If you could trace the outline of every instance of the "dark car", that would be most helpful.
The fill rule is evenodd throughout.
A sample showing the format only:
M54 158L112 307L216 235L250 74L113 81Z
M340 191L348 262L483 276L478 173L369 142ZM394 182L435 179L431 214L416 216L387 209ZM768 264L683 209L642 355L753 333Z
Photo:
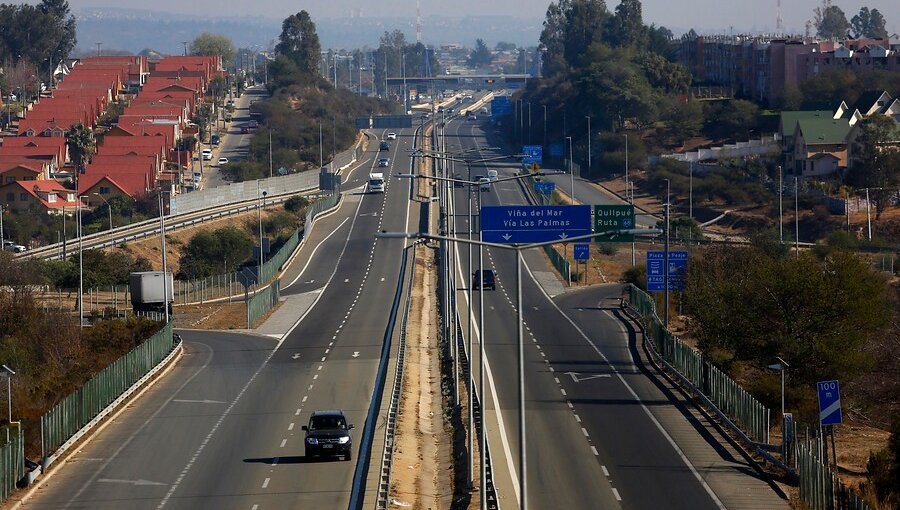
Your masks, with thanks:
M240 129L241 134L247 134L251 131L250 130L249 126L245 125L242 125Z
M464 187L465 183L463 182L464 180L461 174L455 174L453 175L454 183L453 181L453 186L459 188Z
M303 426L302 430L306 431L305 442L305 455L307 459L319 456L343 456L348 462L352 456L352 438L349 431L355 427L348 422L343 412L339 410L313 411L308 425Z
M483 270L477 270L473 272L472 286L473 290L479 290L481 285L483 285L485 289L496 290L496 275L494 269L487 269Z
M381 141L380 144L379 150L382 151L388 151L390 148L390 144L386 141Z

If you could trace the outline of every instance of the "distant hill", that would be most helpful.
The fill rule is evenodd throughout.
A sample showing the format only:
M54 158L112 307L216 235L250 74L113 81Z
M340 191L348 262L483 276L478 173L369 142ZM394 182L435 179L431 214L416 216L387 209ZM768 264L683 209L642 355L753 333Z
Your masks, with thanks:
M120 50L135 53L145 48L153 48L164 54L180 54L183 50L182 42L192 40L203 31L228 35L238 47L252 47L267 48L274 45L281 30L282 20L258 17L202 17L136 9L118 8L83 8L76 11L79 48L83 53L96 53L95 42L102 42L101 50ZM423 41L429 44L459 43L473 48L476 38L484 38L491 46L500 40L528 46L537 45L542 23L541 19L526 19L509 16L458 17L430 16L423 19ZM408 41L415 42L415 20L411 18L387 18L362 17L358 18L315 19L317 29L323 48L345 48L376 47L383 32L399 29L405 32Z

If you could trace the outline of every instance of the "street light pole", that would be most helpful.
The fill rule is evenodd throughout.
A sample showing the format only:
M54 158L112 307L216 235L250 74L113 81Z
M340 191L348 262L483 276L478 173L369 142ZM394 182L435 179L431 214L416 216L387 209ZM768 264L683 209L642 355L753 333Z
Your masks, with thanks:
M542 105L543 111L543 145L546 150L547 147L547 105Z
M779 164L778 168L779 182L779 190L778 194L779 206L779 233L780 243L784 243L783 228L783 181L782 168Z
M79 252L79 289L78 302L80 323L80 328L83 328L84 324L83 293L83 254L82 215L81 208L82 198L80 195L76 204L76 210L77 222L76 229L78 238Z
M169 324L169 280L167 264L166 244L165 231L166 233L165 218L165 211L163 197L164 190L160 189L158 196L158 201L160 217L160 231L162 255L162 261L164 300L163 299L164 309L165 324Z
M566 139L569 145L569 168L571 183L571 194L570 192L571 203L574 204L575 202L574 174L573 150L572 147L572 137L567 135Z
M591 176L592 165L591 163L592 159L591 150L591 115L586 116L587 122L587 150L588 172L589 176ZM574 185L573 190L574 192Z
M666 178L667 190L665 208L665 245L664 250L665 256L664 265L664 280L665 322L666 329L669 325L669 289L670 285L669 276L669 229L670 199L670 180Z

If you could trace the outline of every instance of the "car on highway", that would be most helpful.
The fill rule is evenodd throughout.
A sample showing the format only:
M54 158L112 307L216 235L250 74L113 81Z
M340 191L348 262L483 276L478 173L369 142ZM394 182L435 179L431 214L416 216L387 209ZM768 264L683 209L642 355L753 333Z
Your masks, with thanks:
M258 123L256 120L252 120L248 122L248 126L250 129L254 129L258 128Z
M3 240L3 247L2 245L3 250L12 252L16 253L20 253L26 251L26 247L15 243L15 242L7 240Z
M388 167L390 163L389 159L385 158L382 158L378 160L377 166L380 167Z
M390 150L390 145L386 140L385 142L384 140L380 142L379 149L381 151L386 151Z
M470 117L469 115L469 120L473 121L477 121L477 115L473 114Z
M472 289L475 290L480 290L483 284L484 289L496 290L496 272L492 269L485 269L483 270L477 270L473 272Z
M479 186L479 190L482 192L491 190L491 180L487 177L482 176L477 179Z
M220 144L221 140L220 136L217 134L213 134L210 139L210 143L215 146L217 146Z
M241 125L240 132L242 134L247 134L251 131L250 130L249 126L245 125L243 125L242 127Z
M352 456L352 437L350 433L354 426L349 424L342 410L323 410L313 412L307 425L302 426L302 430L306 432L304 441L305 449L305 458L310 459L315 457L336 456L343 456L348 462Z
M498 180L498 171L493 169L489 169L487 172L487 178L492 182L494 182Z
M201 152L202 160L207 161L212 160L212 150L210 149L203 149Z
M397 134L393 132L389 132L387 135L387 140L396 140L397 138Z
M219 166L225 165L229 162L228 161L227 157L219 157L217 162Z

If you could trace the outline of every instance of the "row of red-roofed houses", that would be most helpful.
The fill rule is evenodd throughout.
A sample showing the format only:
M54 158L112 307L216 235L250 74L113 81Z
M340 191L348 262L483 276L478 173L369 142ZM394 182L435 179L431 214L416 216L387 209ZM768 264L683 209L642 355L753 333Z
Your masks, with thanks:
M195 127L184 127L196 110L210 82L222 72L219 57L166 57L150 68L146 57L134 56L88 57L77 63L49 97L33 104L19 121L17 137L5 137L0 148L0 203L10 212L41 208L47 212L60 212L80 204L91 207L115 196L137 197L156 189L171 189L178 181L178 171L166 172L166 162L181 160L182 165L191 160L192 153L176 149L180 139L197 133ZM98 120L111 102L119 100L127 90L140 90L128 103L117 124L99 137L96 152L85 166L83 173L63 171L71 165L64 133L72 126L79 123L96 130ZM69 187L62 185L68 178L73 181Z

